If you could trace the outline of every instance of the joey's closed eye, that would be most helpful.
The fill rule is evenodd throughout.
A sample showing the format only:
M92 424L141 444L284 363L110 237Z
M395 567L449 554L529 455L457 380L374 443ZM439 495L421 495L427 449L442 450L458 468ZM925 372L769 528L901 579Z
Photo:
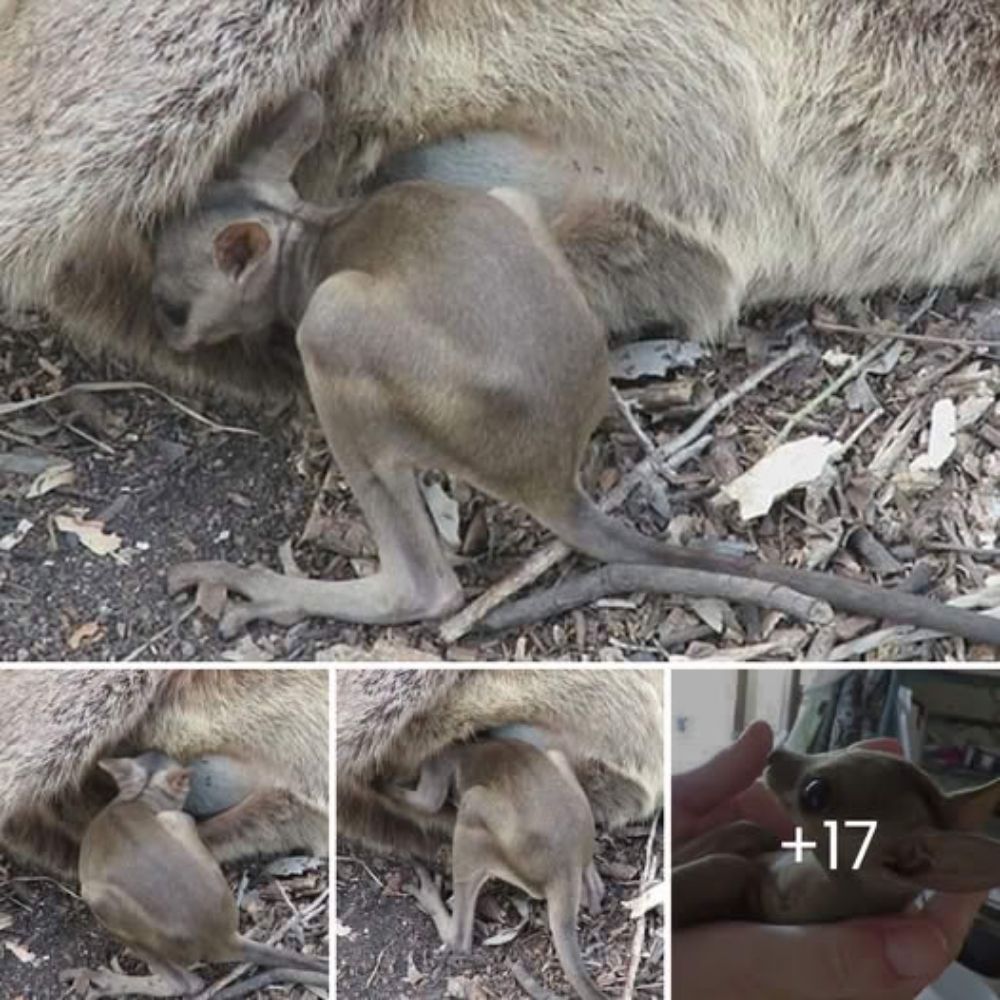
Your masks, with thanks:
M190 307L188 303L178 303L159 298L155 300L155 305L157 310L167 323L174 327L183 327L186 323L189 315Z
M801 789L799 797L801 807L804 812L811 813L819 812L827 808L830 802L831 794L830 784L826 779L819 777L814 777L806 780Z

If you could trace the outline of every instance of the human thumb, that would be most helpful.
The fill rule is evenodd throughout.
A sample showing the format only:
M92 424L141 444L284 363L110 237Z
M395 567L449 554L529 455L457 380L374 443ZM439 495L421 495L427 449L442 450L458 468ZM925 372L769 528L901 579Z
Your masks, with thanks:
M676 934L673 940L673 1000L716 1000L720 997L740 996L742 1000L845 1000L871 998L912 985L912 995L939 976L952 959L948 942L942 930L926 918L893 916L796 927L738 923L706 925Z

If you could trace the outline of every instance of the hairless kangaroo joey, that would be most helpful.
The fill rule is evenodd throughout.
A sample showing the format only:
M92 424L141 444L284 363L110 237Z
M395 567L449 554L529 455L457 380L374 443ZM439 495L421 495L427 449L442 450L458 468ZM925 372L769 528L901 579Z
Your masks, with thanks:
M530 897L546 899L551 934L567 979L582 1000L603 1000L604 996L587 973L578 943L576 921L582 894L591 912L598 912L604 889L593 862L594 822L590 806L565 756L556 749L544 751L519 739L487 739L454 745L423 763L416 788L387 787L386 792L411 808L429 814L439 813L451 799L456 808L452 855L454 900L452 914L447 911L438 887L424 867L416 865L420 884L409 889L433 919L443 942L464 953L471 949L476 901L481 887L491 877L498 877L524 890Z
M229 636L257 617L288 625L310 614L383 625L442 616L462 604L462 591L422 500L415 476L418 468L443 468L495 497L521 505L569 545L598 560L666 565L759 578L788 586L852 613L909 621L1000 645L1000 621L921 598L808 571L703 553L660 543L609 517L583 492L577 475L588 440L609 406L609 369L605 336L530 196L506 189L484 192L426 182L403 182L328 208L301 201L290 180L299 160L319 141L324 109L320 96L306 91L288 105L239 164L237 178L211 186L194 212L166 226L157 244L153 290L157 322L169 344L182 352L234 337L260 338L276 327L293 327L309 390L331 451L373 530L382 565L373 577L334 583L303 579L211 561L179 565L169 575L172 593L203 583L220 584L248 600L228 607L220 627Z
M328 973L328 962L250 941L238 933L238 909L220 867L199 838L192 815L182 811L191 788L190 771L162 753L152 751L133 758L105 759L98 764L117 781L119 795L93 820L82 839L79 872L83 898L101 924L147 963L153 976L123 976L103 970L86 974L102 996L188 996L203 989L203 981L188 968L196 962L248 962L323 975L306 977L321 984ZM302 980L301 972L289 972L292 981Z
M672 879L674 927L679 928L713 920L740 919L774 923L811 923L901 911L923 889L964 892L1000 887L1000 843L978 832L1000 803L1000 779L962 792L944 793L920 768L902 758L870 750L850 749L815 755L802 755L780 748L772 753L764 777L802 832L802 840L818 845L797 864L794 849L780 850L780 836L744 820L712 830L675 850Z

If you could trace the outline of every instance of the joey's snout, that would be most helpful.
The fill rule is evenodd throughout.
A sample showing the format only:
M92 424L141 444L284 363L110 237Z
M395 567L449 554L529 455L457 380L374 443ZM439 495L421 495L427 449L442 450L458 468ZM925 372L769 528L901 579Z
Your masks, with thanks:
M807 763L806 757L788 749L780 747L772 751L768 758L767 765L763 776L766 784L788 808L794 808L797 787Z

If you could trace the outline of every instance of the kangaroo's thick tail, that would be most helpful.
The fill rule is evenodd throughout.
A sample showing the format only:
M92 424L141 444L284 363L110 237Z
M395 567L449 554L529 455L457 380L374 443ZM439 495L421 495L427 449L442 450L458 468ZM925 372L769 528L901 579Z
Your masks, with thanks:
M309 956L276 948L240 937L240 951L245 960L261 966L286 968L329 973L330 965L329 959Z
M587 972L579 946L576 923L580 900L581 884L579 872L568 872L564 878L552 884L546 896L549 924L557 954L567 979L582 1000L608 1000L605 994L599 990Z
M842 612L914 625L965 638L972 642L1000 646L1000 619L948 605L923 597L823 573L772 564L749 558L723 556L662 542L645 536L603 512L579 489L570 504L548 511L534 511L541 521L570 546L600 561L667 565L691 570L756 579L780 585L826 602Z

